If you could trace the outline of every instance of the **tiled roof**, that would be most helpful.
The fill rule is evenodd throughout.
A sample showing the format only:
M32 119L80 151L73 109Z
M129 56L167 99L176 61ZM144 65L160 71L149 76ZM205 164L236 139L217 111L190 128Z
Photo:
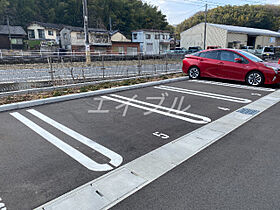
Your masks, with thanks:
M9 29L7 25L0 25L0 34L9 34L9 30L10 32L10 34L13 35L27 35L23 28L20 26L9 26Z
M150 32L165 33L170 33L170 31L165 30L151 29L137 29L139 30L135 30L131 32L141 32L142 31L146 32Z
M59 30L63 28L63 25L61 24L45 23L36 21L35 21L30 24L36 24L49 29L54 29Z
M66 26L63 27L66 28L72 31L83 32L84 30L84 28L80 27ZM106 29L94 28L89 28L89 32L108 32Z

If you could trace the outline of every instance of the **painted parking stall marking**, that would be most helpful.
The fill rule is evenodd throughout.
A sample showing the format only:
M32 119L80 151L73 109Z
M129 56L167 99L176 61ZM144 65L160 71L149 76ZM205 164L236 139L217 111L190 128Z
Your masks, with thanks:
M55 136L39 126L30 120L19 113L18 112L10 113L11 115L18 120L52 144L65 153L84 166L90 170L95 171L108 171L114 168L108 164L100 164L96 162L74 148L64 142L60 139ZM122 163L123 159L120 155L114 152L86 137L76 132L57 122L35 110L32 109L27 111L28 112L45 122L59 130L78 141L91 148L110 159L110 164L117 167Z
M220 86L236 88L244 89L255 90L270 92L273 92L277 90L271 88L257 87L242 85L233 84L220 82L211 81L201 80L189 80L188 82L200 83L209 84Z
M114 94L109 95L111 96L101 96L102 98L116 102L124 104L141 109L156 113L170 117L182 120L188 122L198 124L206 124L212 121L211 120L211 119L207 117L195 114L182 111L157 105L150 103L126 97ZM184 115L184 118L183 116L179 115ZM174 113L169 113L172 112ZM175 113L177 114L172 114Z
M262 95L258 93L251 93L252 96L257 96L261 97Z
M217 108L223 111L230 111L230 108L224 107L219 107Z
M177 92L185 94L198 96L203 97L211 98L221 100L233 102L240 103L245 103L243 104L251 103L252 101L248 99L241 98L230 96L218 94L206 92L192 90L188 89L180 88L170 86L166 86L162 85L161 86L157 86L153 88L164 90L170 91Z
M0 210L7 210L7 206L6 208L5 203L3 203L1 196L0 198Z
M159 132L154 132L153 135L163 139L169 139L170 137L166 134Z
M203 126L185 135L130 162L113 171L98 178L41 206L34 210L55 210L66 209L70 205L75 206L77 210L82 203L84 209L109 209L126 198L133 194L168 172L173 169L211 145L220 140L227 135L254 118L274 105L280 102L280 90L279 90L239 109L213 122ZM91 195L95 192L92 188L96 186L102 196L97 200L91 196L83 196L87 193ZM116 181L121 176L123 181ZM136 182L136 177L141 180ZM128 173L131 179L127 179ZM114 182L114 188L112 188L112 182Z

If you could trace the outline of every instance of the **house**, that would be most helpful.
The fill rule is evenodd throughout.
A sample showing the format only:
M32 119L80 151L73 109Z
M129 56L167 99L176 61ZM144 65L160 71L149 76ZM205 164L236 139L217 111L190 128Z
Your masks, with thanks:
M112 53L115 54L120 54L135 55L139 53L140 51L140 47L139 43L134 42L134 43L129 39L128 39L121 33L117 30L117 31L110 32L111 39L112 45Z
M27 35L23 28L20 26L14 26L0 25L0 49L23 49L24 47L24 42L23 42Z
M145 54L159 54L164 53L168 50L170 50L170 32L168 31L163 30L145 29L140 29L142 30L137 30L132 32L132 42L141 44L140 45L140 51Z
M245 27L226 25L207 23L206 38L206 46L220 46L223 48L241 48L245 46L251 46L255 49L261 48L265 46L280 46L280 33L278 32L262 29L251 28ZM185 47L187 50L189 47L200 46L202 49L204 46L204 30L205 24L201 23L181 33L181 47Z
M85 50L85 39L84 28L80 27L64 26L62 30L60 31L61 43L61 47L64 49L76 52L80 52ZM109 33L110 32L105 29L101 29L89 28L89 38L90 50L93 52L103 53L107 52L111 50L112 44Z
M58 24L49 23L45 23L34 21L27 27L28 37L29 41L30 40L51 41L57 43L55 44L59 44L60 38L60 31L63 26Z

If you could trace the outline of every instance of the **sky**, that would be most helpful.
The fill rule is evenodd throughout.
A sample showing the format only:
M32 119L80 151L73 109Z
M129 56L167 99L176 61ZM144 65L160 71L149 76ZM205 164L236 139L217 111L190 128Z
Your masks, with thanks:
M207 3L210 9L214 8L218 6L223 6L228 4L233 5L256 4L273 4L280 5L280 0L143 0L143 1L155 6L157 6L167 17L168 22L172 25L175 25L180 23L189 17L195 14L196 12L205 10L205 4Z

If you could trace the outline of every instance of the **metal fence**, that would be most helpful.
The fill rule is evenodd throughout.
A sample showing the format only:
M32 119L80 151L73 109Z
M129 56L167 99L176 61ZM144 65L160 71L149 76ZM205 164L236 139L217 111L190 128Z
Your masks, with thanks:
M35 88L44 87L57 86L103 80L118 78L126 78L138 76L145 76L158 75L181 72L183 55L152 55L146 56L139 54L135 56L119 55L101 55L96 57L90 65L87 65L83 62L73 62L62 57L57 58L52 56L44 58L48 61L45 63L23 64L12 64L0 65L0 92L4 92Z

